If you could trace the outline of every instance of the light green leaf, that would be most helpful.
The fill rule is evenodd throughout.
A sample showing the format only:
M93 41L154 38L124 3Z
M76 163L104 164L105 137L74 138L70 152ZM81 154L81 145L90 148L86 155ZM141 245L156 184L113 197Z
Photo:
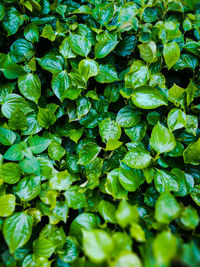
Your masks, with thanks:
M123 228L129 225L134 222L137 222L139 218L139 213L138 215L137 207L130 204L125 200L122 200L120 203L115 215L116 215L117 220L118 222Z
M200 137L196 142L190 143L186 149L184 150L183 155L184 160L185 164L189 163L195 165L196 165L200 164Z
M171 110L170 111L167 118L167 123L170 130L173 131L181 128L185 126L187 121L187 117L185 113L182 110L175 108Z
M145 65L145 63L139 60L137 60L132 64L130 69L128 73L125 76L125 87L127 88L131 88L136 89L134 88L142 86L146 84L150 77L151 72L150 72L149 68Z
M83 247L86 254L92 261L98 263L102 262L108 258L113 248L113 243L112 239L108 233L102 230L96 229L94 230L83 230Z
M12 161L18 161L24 158L24 149L25 147L21 144L15 144L13 145L6 151L4 155L4 159Z
M51 159L55 160L60 161L60 160L65 154L65 150L58 142L54 141L52 141L49 146L48 149L48 154Z
M166 224L170 223L170 222L178 217L180 217L179 216L181 212L181 208L180 206L173 195L169 192L163 192L159 197L156 203L155 212L155 217L157 221L161 223Z
M0 216L3 217L8 217L13 213L15 209L15 205L16 197L12 194L5 194L7 195L0 196Z
M55 114L51 110L42 108L39 107L39 110L37 118L39 124L46 129L47 129L56 122L56 118Z
M176 256L177 244L177 240L175 236L169 231L164 231L157 235L153 242L153 252L156 259L157 264L161 266L164 265L168 265L172 259Z
M76 55L72 50L69 43L69 37L68 37L64 39L61 44L59 48L60 53L62 54L65 59L71 58L75 58L76 56Z
M179 45L175 42L171 42L173 43L169 43L164 46L163 54L165 61L165 62L168 67L169 70L179 59L180 57L180 50Z
M108 141L109 139L118 140L120 138L121 134L121 129L118 124L114 121L113 121L109 118L105 118L99 125L99 132L101 136L102 140L106 140Z
M194 208L189 206L184 209L180 219L181 223L188 229L195 229L199 223L199 218L197 210Z
M133 103L138 107L142 108L143 109L153 109L163 105L167 105L167 102L165 98L158 89L153 87L147 86L141 86L143 87L138 87L133 91L132 98Z
M28 176L26 177L25 177L21 180L20 181L17 185L16 190L16 194L18 195L21 200L26 201L30 201L38 196L40 192L41 188L40 186L41 180L40 176Z
M139 146L132 149L127 153L122 161L123 162L128 166L132 168L138 169L142 169L147 167L151 164L152 158L150 154L147 150Z
M53 30L51 26L52 25L45 25L45 27L44 27L42 32L41 37L46 38L52 42L55 41L56 37L56 35Z
M95 60L89 59L85 59L80 61L78 67L82 76L84 77L85 81L86 81L91 77L96 76L99 72L99 65Z
M116 210L115 206L111 203L107 201L103 200L102 199L99 205L99 212L106 222L111 223L116 223L116 221L115 214Z
M157 54L156 47L156 43L153 41L148 42L150 43L146 43L138 45L138 46L140 53L140 57L145 61L148 63L151 63L155 61Z
M174 149L176 145L175 139L172 133L165 127L158 122L152 131L150 141L150 145L157 153L161 153L168 152Z

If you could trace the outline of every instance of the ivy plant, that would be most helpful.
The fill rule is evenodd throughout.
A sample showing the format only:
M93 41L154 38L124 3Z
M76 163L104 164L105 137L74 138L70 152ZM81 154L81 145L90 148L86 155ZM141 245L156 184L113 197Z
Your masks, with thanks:
M200 130L199 126L200 112L200 0L17 0L0 0L0 7L0 237L0 266L25 267L37 266L74 267L80 266L125 267L161 267L180 266L200 267L200 246L199 227L200 205Z

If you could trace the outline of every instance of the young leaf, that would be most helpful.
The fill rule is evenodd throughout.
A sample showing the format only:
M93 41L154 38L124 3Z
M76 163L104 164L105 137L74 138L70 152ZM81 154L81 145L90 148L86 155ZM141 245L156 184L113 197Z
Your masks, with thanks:
M163 54L166 64L169 70L179 59L180 57L180 50L179 45L175 42L171 42L173 43L169 43L164 46Z

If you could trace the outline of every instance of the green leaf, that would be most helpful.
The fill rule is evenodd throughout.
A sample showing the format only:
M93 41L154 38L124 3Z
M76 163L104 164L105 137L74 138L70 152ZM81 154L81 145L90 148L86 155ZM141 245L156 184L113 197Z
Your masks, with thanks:
M109 139L118 140L120 138L121 134L121 129L118 124L114 121L113 121L109 118L105 119L99 124L99 132L101 136L102 140L106 140L108 141Z
M180 106L181 105L182 107L183 103L183 97L184 89L180 87L175 84L170 88L170 90L168 92L168 97L169 101L173 102L176 106Z
M133 103L138 107L144 109L153 109L163 105L167 105L167 102L165 98L158 89L153 87L147 86L141 86L143 87L138 87L133 91L132 98Z
M83 76L85 81L86 81L91 77L96 76L99 72L99 65L95 60L89 59L85 59L80 61L78 67L82 76Z
M63 194L65 197L67 206L70 208L77 209L79 209L87 206L87 204L85 196L83 193L78 191L78 186L71 186L68 190L63 193Z
M101 3L99 4L92 10L92 14L96 21L102 25L107 25L108 23L111 19L113 15L114 11L114 7L113 3L108 3L107 5L107 3L105 4Z
M188 229L195 229L199 223L199 217L196 209L193 208L189 206L187 207L186 207L181 215L181 216L180 220L183 225Z
M111 83L115 81L118 81L118 77L115 67L114 67L110 64L104 64L106 65L100 64L99 67L99 72L97 76L95 76L95 80L100 83Z
M187 121L187 119L186 115L182 110L175 108L171 110L170 111L167 118L167 123L170 130L173 131L181 128L185 126Z
M152 158L150 154L147 150L143 148L138 146L138 147L132 149L127 153L122 161L123 162L128 166L132 168L138 169L142 169L147 167L151 164Z
M137 207L135 206L130 205L126 200L122 200L120 203L115 215L116 215L118 222L123 228L130 224L134 222L137 222L139 218L139 213L138 215Z
M111 223L116 223L115 213L116 209L114 205L107 201L103 200L102 200L99 205L99 212L106 222Z
M156 259L157 264L161 265L165 265L169 264L172 259L176 256L177 244L177 240L175 236L169 231L164 231L159 234L156 237L153 242L153 252Z
M51 140L49 139L44 138L37 135L35 135L35 136L29 139L29 147L31 151L35 154L39 154L46 150L51 142Z
M49 183L50 188L57 190L68 190L71 184L76 181L78 180L78 175L77 177L72 175L67 171L67 170L56 173L50 180Z
M43 69L48 71L52 73L53 74L58 73L56 72L61 72L63 69L64 62L63 57L58 53L52 52L45 55L45 56L41 58L37 58L37 60L39 64Z
M34 101L37 105L39 99L41 95L41 83L39 78L37 75L29 73L29 74L24 75L19 77L18 80L18 85L19 89L22 94L23 95L28 99Z
M33 49L33 47L32 43L24 39L19 39L15 41L10 48L10 56L13 62L17 63L29 60L34 56L35 52Z
M3 28L7 31L8 36L15 34L18 30L19 27L23 24L25 17L20 14L18 10L14 7L12 6L10 7L9 7L7 11L5 17L4 15L4 19L2 23L3 24Z
M4 159L12 161L18 161L23 159L24 157L24 146L21 144L15 144L13 145L6 151L4 155Z
M52 141L54 142L51 142L48 148L48 154L51 159L55 160L60 161L61 158L65 155L65 151L63 147L58 143L56 141Z
M124 127L130 127L134 126L140 122L141 117L140 113L136 110L133 109L129 106L127 106L119 110L118 114L117 112L116 122L117 122L119 126Z
M71 81L69 76L66 72L66 70L63 71L55 74L54 73L52 80L51 85L54 92L57 97L62 101L67 97L67 91L71 84Z
M24 177L17 185L16 189L16 193L21 200L26 201L30 201L37 197L39 194L41 189L40 185L41 179L39 176L27 176L29 177Z
M85 37L77 34L72 34L71 33L69 43L70 41L70 46L74 53L78 54L78 55L87 57L91 50L91 44L89 40Z
M169 43L165 45L163 50L163 54L165 61L166 64L169 70L179 59L180 57L180 50L179 45L175 42L171 42L173 43Z
M186 149L184 150L183 154L184 162L187 164L188 163L196 165L200 164L200 153L199 155L200 147L200 137L196 142L190 143Z
M7 244L8 244L9 248L12 254L16 249L17 249L21 247L25 244L26 244L30 237L32 232L33 218L33 217L23 212L19 212L14 214L10 217L6 219L3 228L3 234Z
M141 226L140 225L136 223L132 223L131 226L130 230L131 236L139 242L144 242L146 241L145 234Z
M56 35L53 30L51 26L52 25L45 25L45 27L44 27L42 32L41 37L46 38L52 42L55 41L56 37Z
M18 164L8 162L10 163L6 163L0 166L0 178L4 180L4 182L9 184L13 184L17 183L20 179L21 174L21 170Z
M137 21L136 16L138 12L138 10L136 4L131 2L127 2L129 3L125 3L120 9L118 21L120 25L119 29L121 29L121 31L128 31L132 29L133 27L136 31L137 27L134 27L137 25Z
M27 120L26 116L23 111L19 108L15 108L17 109L14 112L13 111L9 120L9 124L8 124L10 129L15 130L26 130L27 126Z
M112 251L113 247L113 243L112 239L108 233L102 230L96 229L94 230L83 230L83 247L86 254L92 261L98 263L102 262L108 258L111 251Z
M63 56L65 59L70 58L75 58L76 56L76 55L72 50L70 46L69 39L69 37L68 37L64 39L59 47L59 51Z
M29 174L33 174L38 175L40 174L40 166L39 161L35 158L33 157L29 159L24 159L20 161L19 165L23 171L24 172Z
M154 178L156 190L160 193L170 190L168 191L173 191L177 192L179 190L179 186L178 181L176 177L173 173L169 173L163 170L161 170L157 169Z
M98 43L95 46L95 57L98 58L103 58L109 54L113 49L114 51L114 49L118 43L118 41L106 41Z
M105 189L108 194L112 195L114 199L122 199L127 196L127 192L121 185L119 181L119 169L113 169L112 171L107 174L107 178L105 184Z
M105 150L107 151L111 150L115 150L120 146L122 145L122 142L119 141L114 139L108 139L108 141L107 141Z
M39 40L39 30L37 25L33 23L31 23L27 25L26 26L24 30L24 37L29 41L35 43L33 42L38 42Z
M83 146L80 151L79 154L79 159L78 163L82 165L86 165L93 161L98 155L101 149L97 144L90 142L92 143L88 143L84 145Z
M33 246L34 255L36 255L36 257L40 257L49 258L53 253L56 247L51 241L43 237L40 237L34 241Z
M12 194L5 194L7 195L0 196L0 216L3 217L7 217L12 216L10 215L14 212L15 208L15 205L16 197Z
M39 107L39 110L37 118L39 124L46 129L47 129L56 122L56 118L55 114L51 110L42 108Z
M12 113L18 108L19 108L26 114L32 111L31 106L30 108L28 104L22 96L15 94L8 94L4 99L3 104L1 108L2 113L6 118L10 118Z
M136 87L140 87L146 84L150 77L150 75L151 73L149 69L142 61L138 60L131 65L129 72L125 75L125 87L127 88L131 88L135 89Z
M156 49L156 45L155 42L151 41L148 43L146 43L139 45L138 46L140 53L140 57L145 61L148 63L153 63L151 62L155 61L157 53Z
M141 184L145 182L144 176L141 170L137 169L133 169L127 166L123 163L120 164L119 173L119 181L123 188L126 190L130 192L133 192L137 190Z
M82 239L82 230L91 230L99 227L100 221L99 217L95 214L91 213L81 213L83 214L79 214L72 222L70 226L70 229L69 234L75 236L76 236L77 239L80 240Z
M157 153L161 153L168 152L174 149L176 145L175 139L172 133L165 127L158 122L152 131L150 141L150 145Z
M180 206L173 195L169 192L163 192L159 197L156 203L155 212L155 217L157 221L161 223L166 224L170 223L170 222L178 217L180 217L179 216L181 212L181 208Z
M115 266L119 266L134 267L132 266L137 267L142 267L142 264L140 259L135 253L128 251L123 251L125 252L121 252L117 257L115 261Z
M5 15L5 6L4 5L0 3L0 20L1 22L4 17Z
M2 127L0 127L0 142L2 145L9 146L13 144L15 142L16 138L16 134L12 131Z

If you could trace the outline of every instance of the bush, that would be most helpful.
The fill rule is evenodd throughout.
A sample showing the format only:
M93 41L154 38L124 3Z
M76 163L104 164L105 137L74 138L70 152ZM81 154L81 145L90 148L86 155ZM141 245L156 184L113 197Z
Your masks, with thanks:
M0 103L1 107L0 136L0 226L1 233L0 256L2 266L64 266L152 267L183 266L199 267L200 263L199 233L200 179L200 131L198 127L200 87L199 69L200 47L200 5L198 0L136 0L132 1L70 0L2 0L0 4L0 77Z

